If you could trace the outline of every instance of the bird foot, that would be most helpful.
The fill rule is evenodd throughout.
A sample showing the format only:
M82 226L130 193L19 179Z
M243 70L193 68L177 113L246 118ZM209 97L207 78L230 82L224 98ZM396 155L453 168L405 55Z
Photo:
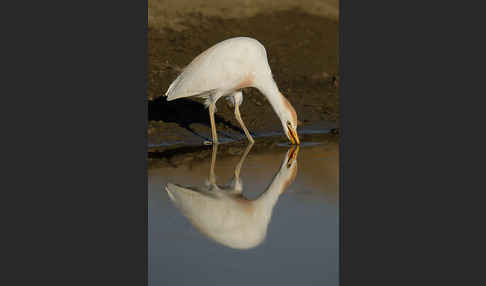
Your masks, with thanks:
M202 143L205 145L213 145L213 142L213 141L208 141L206 140ZM216 145L220 144L216 141L217 142L214 142L215 146Z

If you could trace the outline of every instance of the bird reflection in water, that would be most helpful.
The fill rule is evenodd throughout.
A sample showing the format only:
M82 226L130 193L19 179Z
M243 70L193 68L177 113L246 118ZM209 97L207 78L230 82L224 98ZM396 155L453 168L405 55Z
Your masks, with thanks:
M233 178L230 183L224 186L217 185L214 170L218 145L213 145L209 181L205 187L186 187L170 183L166 185L166 190L172 202L191 223L196 228L207 237L227 247L238 249L248 249L256 247L264 241L272 214L273 209L277 202L279 197L296 177L297 171L297 158L299 147L294 145L287 151L280 168L267 188L257 199L249 200L242 195L243 185L239 175L245 159L254 144L249 144L246 149L235 169Z

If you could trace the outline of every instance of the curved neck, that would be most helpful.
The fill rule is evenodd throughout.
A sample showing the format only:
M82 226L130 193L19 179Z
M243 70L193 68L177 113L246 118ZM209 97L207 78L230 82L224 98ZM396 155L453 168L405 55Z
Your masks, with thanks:
M258 198L253 201L253 203L259 206L255 208L260 211L260 215L263 215L269 219L270 219L274 208L280 196L285 190L293 180L294 175L296 170L291 172L285 172L288 170L284 170L282 166L279 171L275 176L272 182L266 190Z
M284 191L285 189L288 185L289 184L287 176L281 172L280 172L275 175L275 176L272 182L269 186L255 201L262 203L268 207L266 208L272 209L276 203L279 197Z
M275 82L272 78L265 80L260 84L256 86L268 100L274 110L277 114L279 118L280 118L288 103L287 99L281 94Z

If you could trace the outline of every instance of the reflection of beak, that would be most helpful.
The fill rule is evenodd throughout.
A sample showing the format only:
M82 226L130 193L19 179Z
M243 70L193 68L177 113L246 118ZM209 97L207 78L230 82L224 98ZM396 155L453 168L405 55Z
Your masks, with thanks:
M292 165L293 161L297 159L298 151L299 153L300 146L296 145L298 146L292 146L290 150L290 153L288 157L287 166L288 168Z
M288 131L290 135L289 137L291 142L293 145L296 144L300 145L300 141L296 131L292 129L289 128Z

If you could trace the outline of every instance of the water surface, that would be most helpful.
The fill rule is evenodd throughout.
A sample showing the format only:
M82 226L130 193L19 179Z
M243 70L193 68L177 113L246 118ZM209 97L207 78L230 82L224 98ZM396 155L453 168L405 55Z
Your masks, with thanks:
M314 139L313 143L308 141L299 148L276 145L272 148L258 149L258 142L252 146L237 148L229 152L220 153L222 147L210 148L210 157L194 161L194 154L183 155L182 164L174 165L159 165L149 169L149 285L249 285L338 285L338 144L334 140Z

